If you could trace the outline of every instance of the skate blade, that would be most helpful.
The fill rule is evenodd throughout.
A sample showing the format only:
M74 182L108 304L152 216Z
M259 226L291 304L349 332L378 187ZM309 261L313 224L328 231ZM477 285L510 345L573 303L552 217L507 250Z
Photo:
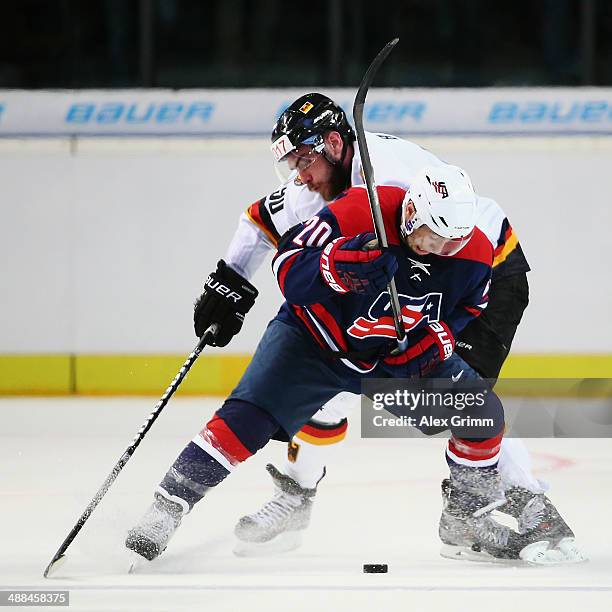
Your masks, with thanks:
M46 579L53 574L62 566L63 566L66 561L66 557L62 554L59 558L53 561L48 565L43 574Z
M128 568L127 573L130 574L135 574L140 564L140 561L136 558L135 554L131 555L130 554L131 559L128 559Z
M126 557L127 555L128 574L135 574L147 561L145 558L133 551L129 550L128 549Z
M259 557L272 556L292 551L300 547L302 543L302 536L300 532L295 531L281 533L270 541L261 543L240 541L237 542L233 550L234 555L240 557Z
M587 561L588 559L575 544L575 539L572 537L566 537L551 548L549 541L536 542L529 545L522 550L519 555L523 561L531 565L545 566L573 564L580 563Z
M445 558L460 561L466 561L482 563L490 563L508 566L520 566L525 564L519 559L497 558L484 551L474 551L471 547L447 544L443 544L440 550L440 555Z

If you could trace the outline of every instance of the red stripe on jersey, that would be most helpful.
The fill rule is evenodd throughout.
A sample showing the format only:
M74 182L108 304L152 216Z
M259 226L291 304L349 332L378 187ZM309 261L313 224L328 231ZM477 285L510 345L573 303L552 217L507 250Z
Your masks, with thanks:
M348 346L343 332L334 318L321 304L313 304L308 307L326 329L332 338L342 351L348 351ZM374 363L367 362L357 359L348 357L349 360L362 369L373 369Z
M294 312L300 319L307 328L312 336L320 346L321 348L326 349L328 348L326 344L316 329L312 324L308 317L304 312L304 309L300 306L294 305L290 305Z
M473 236L469 241L459 252L452 256L453 258L462 259L479 262L491 267L493 262L493 248L490 241L482 231L477 227L475 227Z
M296 259L300 252L298 252L283 261L278 272L278 283L282 293L284 294L285 290L285 280L288 272L294 263Z
M242 443L236 435L229 427L222 418L218 417L216 413L213 417L207 424L205 428L201 433L205 439L228 459L230 463L235 464L243 461L250 457L252 454Z
M342 350L347 351L347 346L343 333L337 322L329 312L320 304L313 304L308 308L318 317L328 330L334 340Z
M342 423L336 427L330 428L320 428L315 425L307 424L302 427L301 431L311 436L318 438L328 438L337 436L343 433L347 430L348 426L348 422L345 418Z
M342 235L352 237L365 232L374 232L374 226L366 188L354 187L347 191L336 200L330 204L329 208L336 218ZM400 208L406 191L396 186L379 186L377 189L389 245L400 245L398 221L398 212Z
M458 457L470 460L484 460L493 458L500 450L503 432L494 437L480 442L465 440L452 435L448 443L448 447L451 452Z
M482 312L482 310L476 308L465 306L465 309L471 314L476 317L479 316Z
M507 227L503 237L499 238L497 246L494 251L494 256L496 256L503 250L505 245L513 234L513 230L512 226L508 223L508 227Z

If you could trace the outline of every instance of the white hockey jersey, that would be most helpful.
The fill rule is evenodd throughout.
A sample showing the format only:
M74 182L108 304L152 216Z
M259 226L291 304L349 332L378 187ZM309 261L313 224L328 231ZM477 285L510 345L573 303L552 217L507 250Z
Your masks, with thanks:
M328 204L318 193L309 191L307 187L298 181L290 181L274 192L254 203L241 215L238 228L230 244L225 257L226 263L250 280L270 250L275 250L281 236L294 225L304 222ZM375 179L376 185L394 185L407 189L411 179L425 166L436 166L446 164L433 154L416 144L390 135L365 132ZM492 243L494 250L494 276L498 277L530 270L516 237L501 207L492 199L478 196L478 226ZM351 172L351 186L364 185L364 180L358 145L355 141Z

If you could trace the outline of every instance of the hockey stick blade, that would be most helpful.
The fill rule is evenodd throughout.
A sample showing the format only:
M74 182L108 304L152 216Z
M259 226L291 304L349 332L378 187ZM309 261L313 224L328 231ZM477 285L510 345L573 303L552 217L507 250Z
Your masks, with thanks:
M362 167L376 235L381 249L389 248L377 191L363 124L363 111L366 97L377 71L398 42L400 38L394 38L386 44L377 55L368 68L365 73L356 95L353 108L353 116L360 153ZM397 352L404 352L408 346L407 336L404 328L400 302L394 278L387 285L398 343Z
M73 528L55 554L43 573L45 578L59 566L60 562L64 560L66 551L102 499L121 471L127 463L172 396L178 388L182 381L205 347L214 337L218 330L218 324L212 324L205 332L194 349L190 354L160 399L151 413L136 434L132 442L121 456L110 473Z

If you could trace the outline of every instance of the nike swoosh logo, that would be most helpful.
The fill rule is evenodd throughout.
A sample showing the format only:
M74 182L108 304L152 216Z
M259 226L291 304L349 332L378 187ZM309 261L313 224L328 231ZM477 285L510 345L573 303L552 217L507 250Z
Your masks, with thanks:
M457 382L461 377L462 376L464 371L462 370L456 375L451 375L451 378L453 382Z

